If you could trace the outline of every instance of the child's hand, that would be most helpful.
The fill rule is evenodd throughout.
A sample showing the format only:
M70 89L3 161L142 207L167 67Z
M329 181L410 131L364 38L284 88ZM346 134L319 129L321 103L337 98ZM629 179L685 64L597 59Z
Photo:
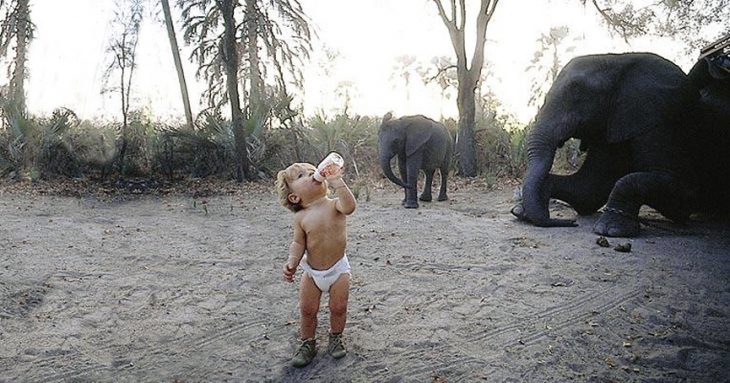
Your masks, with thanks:
M344 166L343 166L330 175L325 178L329 181L342 179L342 178L344 174Z
M294 282L294 275L296 271L296 267L294 268L290 268L288 263L285 263L284 267L283 268L283 276L286 281L290 283Z
M339 169L334 173L331 176L327 177L327 181L330 188L335 189L337 189L343 186L345 186L345 183L342 177L343 177L344 171L344 167Z

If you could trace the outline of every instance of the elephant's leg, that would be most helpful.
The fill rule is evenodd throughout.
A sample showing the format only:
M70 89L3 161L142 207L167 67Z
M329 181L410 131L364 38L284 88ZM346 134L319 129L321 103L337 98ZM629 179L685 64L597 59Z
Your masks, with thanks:
M432 201L432 193L431 193L433 177L436 169L424 169L425 175L425 182L422 194L419 198L421 201L430 202Z
M444 201L448 200L447 191L448 166L448 165L440 167L440 172L441 184L440 188L439 195L437 199L439 201Z
M419 170L422 164L423 155L421 151L418 151L408 157L406 165L407 169L407 179L406 200L404 206L407 208L418 208L417 195L417 185Z
M684 221L689 217L690 209L691 193L689 187L674 175L667 172L655 171L651 172L635 172L622 177L616 184L610 195L605 211L594 227L594 232L607 236L622 237L636 236L639 232L639 224L638 215L640 207L645 204L656 209L664 216L675 221Z
M405 157L401 157L399 154L397 157L398 166L401 180L402 180L407 183L407 170ZM408 193L407 189L404 189L404 198L401 202L401 205L405 205L407 199Z
M675 221L684 221L689 218L694 194L688 183L677 175L690 171L682 167L688 162L687 155L666 129L654 129L630 141L632 168L637 170L619 179L610 194L605 211L594 227L594 232L605 235L626 237L638 235L639 231L638 213L641 206L645 204L656 209L664 216Z
M549 196L563 201L571 205L579 215L589 215L594 213L605 204L617 180L629 171L629 149L613 145L604 147L589 147L585 162L577 172L568 176L550 175L547 184L546 192L550 194Z

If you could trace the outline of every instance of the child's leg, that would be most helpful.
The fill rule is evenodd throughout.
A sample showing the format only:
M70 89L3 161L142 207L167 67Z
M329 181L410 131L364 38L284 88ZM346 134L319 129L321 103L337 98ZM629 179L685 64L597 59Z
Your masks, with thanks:
M301 339L309 339L314 337L317 324L317 314L319 309L321 293L312 279L307 273L304 273L301 279L299 295L299 299L301 318L301 322L300 333Z
M349 294L349 280L350 275L344 272L330 288L329 306L330 312L330 321L331 333L335 333L335 334L343 332L346 323L347 309Z

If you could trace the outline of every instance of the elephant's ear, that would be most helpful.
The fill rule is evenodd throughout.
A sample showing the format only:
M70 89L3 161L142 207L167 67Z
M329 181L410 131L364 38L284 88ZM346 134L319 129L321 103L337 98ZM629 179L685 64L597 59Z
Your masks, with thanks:
M420 149L421 147L429 141L432 135L431 129L427 130L418 130L413 132L414 134L407 135L406 140L405 146L406 152L406 156L410 156Z
M627 80L621 88L615 93L606 130L606 138L609 143L616 143L633 139L652 129L670 129L678 124L683 111L690 107L691 99L687 78L648 76L634 84Z

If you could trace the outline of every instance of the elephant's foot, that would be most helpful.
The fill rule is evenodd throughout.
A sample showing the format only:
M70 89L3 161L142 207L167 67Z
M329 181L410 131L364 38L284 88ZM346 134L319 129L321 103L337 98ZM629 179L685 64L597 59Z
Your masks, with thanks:
M405 201L404 205L402 205L406 208L418 208L419 206L417 202L418 201Z
M607 209L601 216L594 226L594 232L601 235L612 237L636 237L639 233L640 227L638 217L633 217L619 210Z
M515 217L521 220L525 220L524 211L524 207L522 203L521 202L516 204L512 207L511 212Z
M437 201L444 201L448 200L448 196L445 194L441 195L439 195L437 199Z
M419 198L419 200L426 202L431 202L432 200L432 195L430 194L422 193Z

